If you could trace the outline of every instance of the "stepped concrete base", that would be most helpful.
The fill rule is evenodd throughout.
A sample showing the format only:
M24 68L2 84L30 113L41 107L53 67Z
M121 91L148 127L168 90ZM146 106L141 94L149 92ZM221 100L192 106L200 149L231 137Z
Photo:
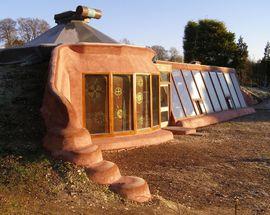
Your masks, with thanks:
M92 137L92 141L93 143L98 145L101 149L102 150L113 150L118 149L135 148L144 146L155 145L166 142L173 139L173 134L169 131L160 129L155 131L147 133L135 134L123 136L109 137Z
M119 180L121 177L121 175L118 167L115 163L108 161L103 160L103 161L92 166L86 168L86 172L89 178L95 182L97 183L106 185L114 183L114 182Z
M102 161L103 159L102 153L100 149L97 145L89 145L87 148L79 151L67 151L63 150L51 151L52 156L58 159L60 159L74 163L79 166L89 166Z
M246 108L238 109L224 111L216 113L209 114L205 115L187 118L182 119L176 122L176 126L178 126L188 128L198 128L221 122L232 120L232 119L251 114L255 113L255 109L251 107Z
M131 200L138 202L145 202L151 199L151 196L147 182L143 179L138 177L132 176L123 176L117 181L111 185L111 189L115 192Z
M84 149L76 151L51 151L52 156L57 159L60 159L71 162L84 167L86 172L89 179L99 184L110 185L110 189L115 192L127 199L137 202L148 202L151 198L151 194L147 182L143 179L138 177L132 176L122 176L118 167L115 163L109 161L103 160L101 151L98 145L92 144L90 146Z

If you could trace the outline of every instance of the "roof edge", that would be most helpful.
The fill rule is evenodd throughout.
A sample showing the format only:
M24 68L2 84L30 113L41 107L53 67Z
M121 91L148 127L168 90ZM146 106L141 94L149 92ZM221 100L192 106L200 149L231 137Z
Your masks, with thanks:
M163 64L172 65L173 67L173 69L192 70L209 71L213 71L215 70L220 71L226 73L231 72L235 72L235 69L233 68L228 67L224 67L209 65L202 65L194 64L182 63L166 61L157 61L158 64Z

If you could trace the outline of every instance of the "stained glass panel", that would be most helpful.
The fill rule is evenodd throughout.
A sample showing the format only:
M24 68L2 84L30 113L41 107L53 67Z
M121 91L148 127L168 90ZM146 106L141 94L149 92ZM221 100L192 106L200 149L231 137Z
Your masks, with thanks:
M137 117L137 128L140 129L146 128L151 126L150 119L150 76L146 75L137 75L136 78L136 97Z
M129 75L114 75L113 78L113 90L114 112L114 131L118 132L131 130L133 129L132 124L132 77Z
M86 127L89 131L92 134L109 133L109 128L108 101L108 76L104 75L87 75L85 78L85 102L86 108L85 106L86 114Z

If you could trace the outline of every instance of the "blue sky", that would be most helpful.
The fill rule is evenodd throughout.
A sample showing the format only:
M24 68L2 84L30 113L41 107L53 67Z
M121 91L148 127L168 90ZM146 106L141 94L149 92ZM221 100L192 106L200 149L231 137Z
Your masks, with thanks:
M267 41L270 41L270 0L205 0L201 1L191 0L186 1L176 0L159 1L155 0L90 0L58 0L54 1L42 0L9 0L0 6L1 10L0 19L8 17L16 18L21 17L38 17L47 20L52 27L54 24L53 15L66 10L75 10L77 5L84 5L101 9L104 14L102 20L93 20L90 24L94 27L109 35L116 40L126 38L136 45L153 45L158 44L163 46L168 49L173 46L177 48L182 53L182 40L185 26L188 21L207 18L212 19L217 19L225 22L229 30L235 33L238 38L241 34L248 44L251 59L257 59L261 58Z

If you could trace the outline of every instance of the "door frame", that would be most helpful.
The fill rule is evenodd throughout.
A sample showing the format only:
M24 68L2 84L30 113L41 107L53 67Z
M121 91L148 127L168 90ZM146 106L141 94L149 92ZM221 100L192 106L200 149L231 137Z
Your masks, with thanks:
M159 63L157 64L156 64L158 69L160 73L160 122L161 128L167 127L170 123L171 107L171 79L172 65L167 64L163 64ZM168 87L168 106L166 107L161 107L161 88L163 87ZM167 111L168 111L168 121L162 122L162 118L161 113ZM162 73L167 73L168 75L168 77L166 81L163 81L162 78Z
M161 128L167 127L169 125L170 111L170 83L166 83L166 84L161 82L160 87L160 92L161 92L161 88L163 87L167 87L168 91L167 92L167 106L163 107L161 105L160 103L160 113L162 115L163 112L168 112L167 121L162 121L162 116L161 119ZM160 102L161 104L161 94L160 95Z

